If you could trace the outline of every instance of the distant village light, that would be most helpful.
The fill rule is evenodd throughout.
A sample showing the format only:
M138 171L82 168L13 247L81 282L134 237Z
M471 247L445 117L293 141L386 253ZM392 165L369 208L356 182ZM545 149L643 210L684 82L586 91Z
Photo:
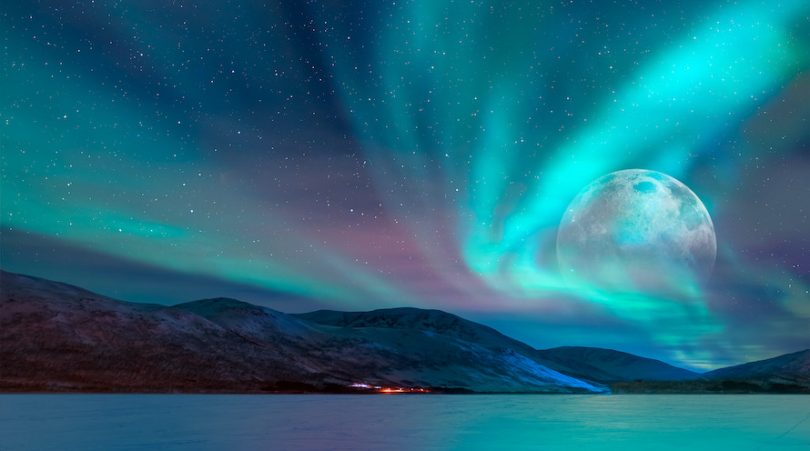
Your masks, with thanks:
M431 393L430 389L419 387L390 387L373 385L360 382L349 384L349 388L366 390L378 393L386 394L407 393Z

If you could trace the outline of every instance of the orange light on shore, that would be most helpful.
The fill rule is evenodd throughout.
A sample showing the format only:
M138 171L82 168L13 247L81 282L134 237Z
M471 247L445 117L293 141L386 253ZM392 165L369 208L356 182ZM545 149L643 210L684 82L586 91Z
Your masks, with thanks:
M403 389L395 388L390 388L386 387L379 390L379 392L384 393L401 393L405 391Z
M375 393L387 394L408 393L430 393L431 389L420 387L410 387L388 386L373 385L373 384L362 382L356 382L347 386L351 388L357 390L367 391Z
M429 393L430 390L423 388L419 388L387 387L382 387L378 389L378 393L394 394L395 393Z

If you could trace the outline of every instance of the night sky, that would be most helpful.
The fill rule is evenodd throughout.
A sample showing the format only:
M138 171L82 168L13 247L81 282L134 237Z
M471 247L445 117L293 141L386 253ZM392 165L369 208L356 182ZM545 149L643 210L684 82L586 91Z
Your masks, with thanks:
M810 4L806 0L714 2L535 1L515 2L445 1L77 1L31 2L7 1L0 8L3 53L0 104L2 269L73 283L120 299L168 304L226 295L292 313L318 309L364 310L405 305L446 310L486 324L534 346L581 345L617 348L696 368L714 367L810 348ZM708 280L676 280L686 294L673 297L639 291L619 294L570 283L559 274L555 248L557 229L569 203L583 187L602 175L631 167L659 171L680 180L699 196L711 215L717 239L717 258Z

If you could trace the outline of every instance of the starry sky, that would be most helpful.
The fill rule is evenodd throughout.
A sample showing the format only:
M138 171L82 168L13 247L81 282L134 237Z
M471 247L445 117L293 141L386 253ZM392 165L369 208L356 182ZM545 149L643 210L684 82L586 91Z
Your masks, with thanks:
M0 221L0 263L3 269L69 282L121 299L170 304L206 297L231 296L291 313L322 308L364 310L405 305L446 310L489 325L534 346L583 345L610 347L658 358L692 368L709 368L810 348L810 4L802 0L760 1L385 1L20 1L0 5L3 56L0 98ZM711 214L717 238L717 259L710 279L680 281L686 295L668 296L640 291L619 294L566 282L558 269L555 246L558 225L569 203L583 187L604 174L631 167L660 171L681 181L697 194Z

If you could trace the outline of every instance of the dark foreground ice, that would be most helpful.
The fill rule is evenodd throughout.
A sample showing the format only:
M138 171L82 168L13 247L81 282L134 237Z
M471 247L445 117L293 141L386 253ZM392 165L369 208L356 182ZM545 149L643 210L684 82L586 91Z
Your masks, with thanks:
M667 450L810 450L810 396L794 395L617 395L613 396L587 395L337 395L0 395L0 451L33 450L246 450L283 449L508 449L599 450L654 449Z

